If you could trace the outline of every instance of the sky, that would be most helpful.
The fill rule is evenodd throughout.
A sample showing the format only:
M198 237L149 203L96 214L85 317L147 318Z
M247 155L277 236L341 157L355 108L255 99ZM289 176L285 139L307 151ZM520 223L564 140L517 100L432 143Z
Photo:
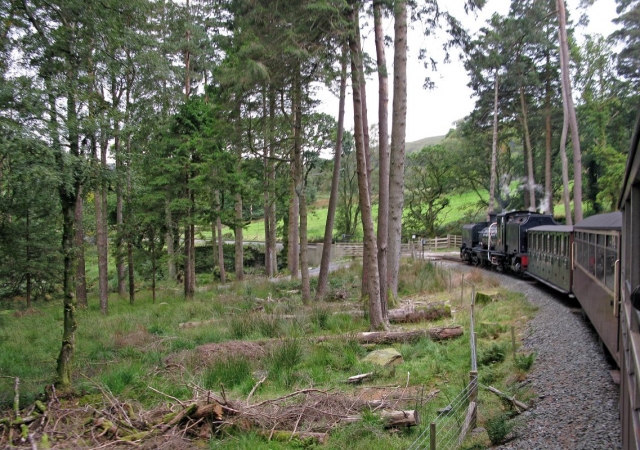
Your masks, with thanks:
M437 36L424 38L421 26L417 25L409 30L407 71L408 91L406 142L412 142L427 137L444 135L452 128L454 122L465 117L473 110L475 102L471 89L467 87L468 77L456 49L452 50L450 63L443 63L442 41ZM564 0L573 20L577 21L581 13L586 13L589 17L589 26L577 28L578 39L585 34L600 34L606 37L617 28L611 21L616 15L616 7L615 0L596 0L594 4L586 9L577 9L579 0ZM510 0L488 0L483 10L476 14L465 15L462 6L463 0L442 0L440 4L442 8L450 11L473 33L486 24L487 20L496 12L504 16L508 13ZM367 101L369 124L376 124L378 107L377 98L377 75L374 73L367 78ZM322 102L319 110L337 117L338 101L336 95L323 91L319 97ZM417 60L420 47L425 47L434 54L428 54L439 62L437 72L424 68L423 61ZM352 99L348 88L345 114L345 129L351 129L353 125ZM375 49L373 30L363 34L365 51L375 58ZM428 75L435 83L435 87L432 91L423 89L424 80ZM393 59L393 47L386 47L387 62L391 70ZM392 76L390 72L389 81L389 114L391 114L392 94ZM385 35L393 36L393 24L390 20L385 26Z

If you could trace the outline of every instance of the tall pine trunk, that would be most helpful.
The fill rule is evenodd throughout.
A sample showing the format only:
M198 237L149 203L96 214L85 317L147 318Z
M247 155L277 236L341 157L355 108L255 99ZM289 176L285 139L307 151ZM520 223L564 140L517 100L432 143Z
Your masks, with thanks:
M108 241L106 203L106 183L101 175L100 181L95 193L94 203L96 226L96 241L98 257L98 285L100 309L102 314L108 315ZM106 165L107 141L105 138L100 144L100 156L98 154L96 137L94 135L92 142L93 152L102 173L106 170Z
M276 229L277 225L276 218L276 176L275 159L276 155L275 124L276 115L275 112L276 104L275 91L270 88L269 101L269 156L268 185L270 200L268 207L269 241L270 249L269 253L271 260L272 276L276 275L278 271L277 256L277 246Z
M364 257L368 259L368 266L371 272L367 283L370 325L373 330L384 329L388 328L383 319L380 300L380 288L378 272L376 239L373 224L371 201L367 178L367 169L362 118L362 106L360 88L359 60L361 57L359 44L352 34L349 38L351 55L352 84L354 116L354 135L356 146L356 155L358 179L358 187L364 238ZM358 11L351 11L353 23L356 24L355 15Z
M552 143L552 123L551 125L552 115L551 96L552 92L551 88L550 67L550 55L548 51L545 54L546 58L545 91L545 185L544 208L543 212L549 214L553 214L553 197L552 174L552 161L551 157Z
M380 287L380 299L383 319L387 321L388 301L388 285L387 281L388 263L387 253L388 249L389 209L389 174L390 158L388 124L388 104L389 100L388 83L388 75L384 43L384 33L382 23L382 4L380 0L374 0L374 26L378 79L379 88L378 95L379 167L378 221L377 234L378 268Z
M300 226L299 231L299 257L301 275L302 293L302 300L305 304L309 302L311 298L307 246L308 248L307 223L307 208L305 190L305 182L303 174L302 135L302 87L300 71L301 71L299 64L298 69L296 74L294 74L293 88L293 96L292 96L294 112L294 176L295 194L298 198Z
M567 104L565 100L566 92L565 92L564 83L561 87L563 100L563 108L564 112L563 119L563 125L560 140L560 151L562 167L563 191L563 201L565 213L565 220L567 225L573 225L572 214L570 200L569 176L568 171L568 159L566 153L566 141L568 132L569 120L567 112Z
M499 86L498 69L495 70L494 89L494 99L493 122L492 149L491 158L490 188L489 189L489 199L487 219L490 221L491 216L495 211L495 194L497 179L497 154L498 132L498 114Z
M370 197L372 196L371 175L370 142L368 116L366 88L366 82L364 69L363 58L358 58L357 62L358 66L358 72L360 79L361 113L366 171L366 179ZM363 254L361 284L361 290L363 295L368 289L367 285L370 272L369 261ZM359 15L356 11L355 19L355 38L359 48L359 54L363 56L362 43L359 21Z
M224 242L222 232L221 207L220 192L216 190L215 195L215 200L216 222L218 241L218 258L220 277L220 281L222 284L226 283L226 271L224 261Z
M76 263L76 294L78 306L85 308L88 306L87 296L86 275L84 236L84 228L83 224L84 216L82 194L82 186L77 195L77 199L75 209L75 249L77 258Z
M407 80L406 76L407 56L407 0L396 0L394 8L395 23L394 28L394 91L392 107L392 123L390 157L389 208L388 270L387 276L390 293L396 298L398 294L398 281L401 251L402 227L402 215L404 203L404 172L406 125L407 97Z
M56 378L55 384L61 389L66 390L71 386L73 361L75 350L75 333L77 329L77 319L76 315L77 303L75 292L75 270L76 258L74 246L75 226L75 210L81 186L78 175L74 174L74 183L71 190L63 183L58 187L61 202L63 219L62 250L64 263L63 278L63 332L61 349L57 359ZM69 150L70 156L75 159L79 158L79 137L77 117L77 108L74 89L76 76L75 64L71 62L71 68L68 73L67 78L69 85L67 93L67 123ZM61 174L68 170L62 151L59 147L56 155ZM74 55L72 43L69 48L69 56Z
M528 119L527 108L524 95L524 87L520 85L520 100L522 113L521 117L521 121L524 131L525 146L527 154L526 164L527 170L527 184L529 200L529 211L536 211L535 181L533 159L533 149L531 143L530 134L528 124Z
M237 193L235 196L235 203L234 207L235 213L235 225L234 229L235 235L235 276L237 281L242 281L244 278L244 270L243 241L243 201L241 193Z
M120 147L119 125L116 124L114 143L114 150L116 162L117 183L116 188L116 241L115 245L116 259L116 268L118 283L117 289L119 297L124 297L126 293L125 278L124 249L124 220L123 207L124 203L123 174L124 169L123 156Z
M565 5L563 0L556 0L558 15L559 29L561 72L561 79L564 90L563 102L566 106L565 113L568 117L569 127L570 128L573 151L574 179L573 194L575 222L579 222L583 219L582 200L582 169L581 154L578 125L575 109L572 97L572 90L570 76L570 64L566 25L566 14Z
M175 227L173 219L173 215L171 209L171 195L169 189L167 188L165 203L165 220L166 232L165 236L167 256L167 271L169 279L175 282L177 278L177 274L174 242L175 238Z
M289 206L287 240L288 238L288 266L292 279L297 279L299 275L299 207L298 184L298 179L296 162L295 145L291 149L290 160L291 158L291 168L290 192L291 198ZM292 87L292 105L293 133L295 137L296 112L295 91L295 87Z
M333 227L335 222L335 215L338 197L338 193L344 129L347 71L347 59L348 55L346 47L343 47L342 53L340 86L338 119L337 128L337 138L334 156L334 162L330 195L323 244L323 249L320 266L316 296L316 300L322 299L326 294L330 261L331 257Z

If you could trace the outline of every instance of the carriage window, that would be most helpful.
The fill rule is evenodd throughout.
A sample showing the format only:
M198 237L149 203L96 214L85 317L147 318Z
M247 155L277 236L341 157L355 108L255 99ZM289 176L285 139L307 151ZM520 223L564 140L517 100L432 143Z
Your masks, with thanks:
M606 236L605 263L605 284L612 292L615 287L615 262L617 258L617 249L616 251L617 236Z
M605 282L605 262L604 247L605 235L597 235L596 245L595 260L595 275L598 280L604 284Z

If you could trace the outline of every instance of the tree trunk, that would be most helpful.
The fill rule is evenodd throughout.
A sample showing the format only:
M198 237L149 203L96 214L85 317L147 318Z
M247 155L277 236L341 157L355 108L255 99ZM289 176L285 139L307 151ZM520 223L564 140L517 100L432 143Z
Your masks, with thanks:
M167 189L165 204L165 224L167 229L165 239L166 243L167 257L168 255L167 266L168 276L170 280L175 281L177 280L177 276L174 241L174 226L171 208L171 200L169 190Z
M127 193L126 197L127 205L127 215L128 229L126 234L127 240L128 283L128 287L130 304L133 304L135 299L135 284L134 269L133 250L131 226L132 220L132 198L131 161L131 135L128 133L126 146L127 160ZM129 90L127 90L127 98L126 102L127 116L127 122L129 122L129 113L130 109L129 94Z
M525 102L523 86L520 86L520 99L522 114L521 122L523 126L524 131L525 145L527 153L527 157L526 161L527 167L527 183L529 199L529 211L536 211L535 184L535 179L533 163L533 150L531 144L530 135L528 125L528 120L527 107Z
M378 97L379 166L378 222L377 233L378 268L380 287L380 299L383 319L386 320L388 307L388 285L387 281L388 263L387 255L388 247L389 213L389 171L390 159L388 125L388 104L389 100L388 83L388 74L384 43L384 33L382 23L382 4L380 0L375 0L374 5L374 25L377 65L379 90Z
M495 70L494 89L494 100L493 123L492 150L491 159L491 169L490 180L489 199L487 220L491 222L491 216L494 212L495 204L495 192L497 180L497 153L498 131L498 104L499 96L498 98L499 86L498 69Z
M371 173L370 142L368 118L366 87L366 81L364 73L364 65L361 56L357 61L360 80L361 111L364 151L366 168L365 172L369 197L372 198ZM369 260L363 251L361 282L361 290L363 297L368 290L369 275L370 273ZM362 43L359 21L359 13L355 14L355 38L359 48L359 54L363 56Z
M86 271L84 249L83 204L82 195L82 188L81 186L77 196L74 215L75 219L75 239L74 237L76 256L76 301L79 306L85 308L88 306L87 298L86 275Z
M271 196L270 177L270 171L271 165L269 157L270 140L269 137L273 131L270 128L271 122L267 116L267 101L265 89L263 87L262 94L262 108L263 130L263 180L264 184L263 203L263 214L265 249L265 275L269 278L273 276L272 259L272 246L270 242L271 233L270 232L270 220L269 220Z
M189 223L190 218L190 214L187 212L187 222L184 227L184 258L183 267L183 283L184 293L185 299L192 299L194 293L190 292L191 283L189 279L191 275L191 271L190 267L191 261L191 227Z
M69 388L71 383L73 360L75 349L75 334L77 327L77 320L76 315L77 301L75 293L75 266L76 258L74 246L75 226L75 213L76 203L78 199L81 185L76 174L74 174L75 183L71 191L63 182L59 187L59 194L61 202L63 219L62 248L64 262L63 281L63 332L61 348L57 360L56 379L55 383L60 389L65 390ZM67 122L69 149L69 153L72 158L79 158L79 142L76 103L74 89L75 72L71 69L67 79L70 83L67 99ZM56 156L62 173L65 171L65 157L59 148Z
M235 234L235 276L237 281L242 281L244 278L244 269L243 240L243 202L242 197L239 193L235 195L235 203L234 207L235 211L235 226L234 230Z
M564 85L562 85L563 107L564 113L563 120L563 124L560 141L560 151L562 166L563 192L563 201L565 213L565 221L567 225L573 225L572 214L570 200L569 178L568 169L568 159L566 153L566 142L568 130L568 115L566 111L566 101L563 99L566 95Z
M579 135L577 119L572 97L572 90L570 76L570 64L566 25L566 14L564 0L556 0L559 24L560 55L562 80L562 85L564 89L564 102L566 105L565 113L568 117L570 131L573 149L574 180L573 193L575 221L576 223L581 221L583 217L582 204L582 170L581 153Z
M269 139L269 162L268 179L269 181L268 186L270 193L270 200L268 209L269 237L272 276L276 275L278 271L277 256L277 245L276 230L277 226L276 217L276 176L275 159L276 155L275 124L276 115L275 112L276 104L275 91L270 90L269 109L270 134Z
M302 135L302 88L299 69L294 76L293 94L294 120L294 175L295 193L299 202L299 217L300 223L299 234L300 242L299 246L300 252L300 262L302 289L302 300L305 305L311 300L307 245L308 244L307 227L307 208L305 190L305 182L303 174Z
M96 241L98 257L98 283L100 310L103 315L108 315L108 240L106 204L106 184L102 177L100 177L100 183L95 192L94 203L96 223ZM95 135L91 143L94 148L94 154L102 171L106 170L107 143L106 138L100 145L100 156L97 152L97 144Z
M220 281L222 284L226 283L226 271L224 263L224 242L222 233L221 210L220 194L217 190L215 194L216 208L216 216L217 214L216 224L218 233L218 256L220 276Z
M360 54L359 43L355 41L354 37L349 37L349 43L351 54L352 84L354 115L354 135L356 146L356 154L358 178L358 185L361 214L364 236L364 257L368 259L368 266L371 272L367 285L368 293L370 325L373 330L386 329L387 325L383 319L380 300L380 288L378 272L376 240L373 224L370 195L367 180L367 170L362 123L362 108L360 92L360 75L358 71ZM356 11L351 12L352 23L356 24L355 17Z
M543 212L549 214L553 214L553 197L552 174L551 146L552 136L552 129L551 120L552 116L551 97L550 60L549 52L546 52L546 67L545 94L545 199Z
M125 278L124 255L123 242L124 244L124 224L123 205L124 201L123 196L123 169L124 171L123 156L120 150L120 141L119 132L116 127L116 134L114 138L114 149L116 161L117 184L116 189L116 227L117 231L116 238L116 268L118 283L117 289L119 297L124 297L126 293Z
M401 252L402 226L402 215L404 203L404 170L407 102L407 80L406 75L407 53L407 5L406 0L399 0L395 2L394 14L395 18L394 31L394 89L392 109L392 123L390 159L389 204L388 272L387 277L390 294L396 299L398 294L398 280Z
M342 51L341 70L338 119L337 128L337 136L330 196L326 222L321 261L318 280L318 287L316 293L316 300L322 299L326 293L332 245L332 236L338 197L338 190L340 179L340 169L344 129L344 125L347 73L347 59L348 55L346 47L343 47Z
M28 265L31 266L31 259L32 253L31 249L30 220L30 211L27 207L26 214L26 233L25 237L26 243L25 247L26 259ZM26 301L27 309L30 309L32 304L32 275L29 268L25 275L26 289Z
M297 279L299 274L299 200L297 190L297 185L298 181L296 171L296 165L295 144L291 151L291 177L290 188L291 198L289 206L288 229L288 265L292 279ZM292 113L294 122L294 135L295 133L295 119L296 110L294 105ZM296 96L293 93L292 98Z

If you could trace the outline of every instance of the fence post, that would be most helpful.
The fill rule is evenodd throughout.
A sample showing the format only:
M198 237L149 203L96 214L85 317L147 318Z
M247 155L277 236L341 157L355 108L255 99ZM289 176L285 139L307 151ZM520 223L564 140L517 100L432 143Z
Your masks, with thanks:
M511 326L511 332L512 348L514 360L515 360L516 354L516 349L515 330L514 326Z
M478 375L477 370L471 370L470 373L470 385L471 391L469 397L470 403L474 401L477 406L478 383L477 381ZM477 407L472 417L470 428L472 429L476 428L477 414Z
M433 422L430 425L430 450L436 450L436 424L437 423Z
M461 287L461 303L463 303L464 291L464 274L462 274Z

